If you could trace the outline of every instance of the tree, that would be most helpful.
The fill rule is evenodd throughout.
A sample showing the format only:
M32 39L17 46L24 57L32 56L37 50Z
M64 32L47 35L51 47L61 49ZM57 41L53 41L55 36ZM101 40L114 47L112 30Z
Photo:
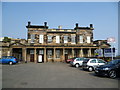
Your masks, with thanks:
M10 38L6 37L4 37L3 42L10 42L12 40Z

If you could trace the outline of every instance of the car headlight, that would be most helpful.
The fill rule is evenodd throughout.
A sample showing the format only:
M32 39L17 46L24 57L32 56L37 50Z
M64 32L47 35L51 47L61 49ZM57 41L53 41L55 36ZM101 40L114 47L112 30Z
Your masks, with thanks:
M103 70L109 70L111 68L103 68Z

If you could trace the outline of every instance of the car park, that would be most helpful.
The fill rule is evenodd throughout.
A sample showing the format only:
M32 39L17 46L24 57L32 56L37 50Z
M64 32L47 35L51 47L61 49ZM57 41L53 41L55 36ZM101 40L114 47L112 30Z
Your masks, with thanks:
M73 61L70 62L71 65L76 67L77 68L81 66L82 66L83 61L87 58L83 58L82 56L82 58L78 57L76 58L74 58Z
M2 56L1 60L0 58L0 63L5 64L9 64L10 65L18 63L17 59L15 57L11 56Z
M105 61L101 59L91 58L90 59L86 59L83 61L83 65L82 66L83 70L94 71L96 67L100 66L101 65L105 65L107 63Z
M120 76L120 59L116 59L118 60L113 60L109 62L105 65L98 67L95 69L95 74L98 75L103 76L107 76L111 78L115 78L119 76Z

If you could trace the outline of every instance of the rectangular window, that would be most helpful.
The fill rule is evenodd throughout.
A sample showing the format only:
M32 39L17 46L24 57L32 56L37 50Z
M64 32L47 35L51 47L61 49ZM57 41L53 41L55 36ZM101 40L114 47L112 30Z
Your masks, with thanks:
M39 43L43 43L44 39L44 36L43 35L39 35Z
M34 54L34 50L30 50L30 54Z
M87 43L90 43L91 42L90 37L91 36L87 36Z
M52 41L52 36L48 35L48 43L51 43Z
M60 36L56 36L56 43L60 43Z
M80 43L83 43L83 36L80 35L79 37Z
M44 54L44 51L43 50L39 50L39 54Z
M48 50L47 52L48 56L48 58L52 58L52 50Z
M30 35L31 43L34 43L35 35L36 34L32 34Z
M71 38L71 44L75 44L76 43L75 40L75 35L72 35Z
M68 43L68 36L64 36L64 43Z
M56 50L56 58L60 58L60 50Z

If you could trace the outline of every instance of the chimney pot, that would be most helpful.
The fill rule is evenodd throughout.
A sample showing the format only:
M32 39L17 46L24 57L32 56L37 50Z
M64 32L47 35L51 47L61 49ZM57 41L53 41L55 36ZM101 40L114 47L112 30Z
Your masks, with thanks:
M76 29L78 27L78 23L76 23Z
M28 22L28 26L30 26L31 22L29 20Z
M90 28L93 28L93 24L90 24Z
M62 29L62 26L58 26L58 29Z
M44 22L44 26L47 26L47 22Z

